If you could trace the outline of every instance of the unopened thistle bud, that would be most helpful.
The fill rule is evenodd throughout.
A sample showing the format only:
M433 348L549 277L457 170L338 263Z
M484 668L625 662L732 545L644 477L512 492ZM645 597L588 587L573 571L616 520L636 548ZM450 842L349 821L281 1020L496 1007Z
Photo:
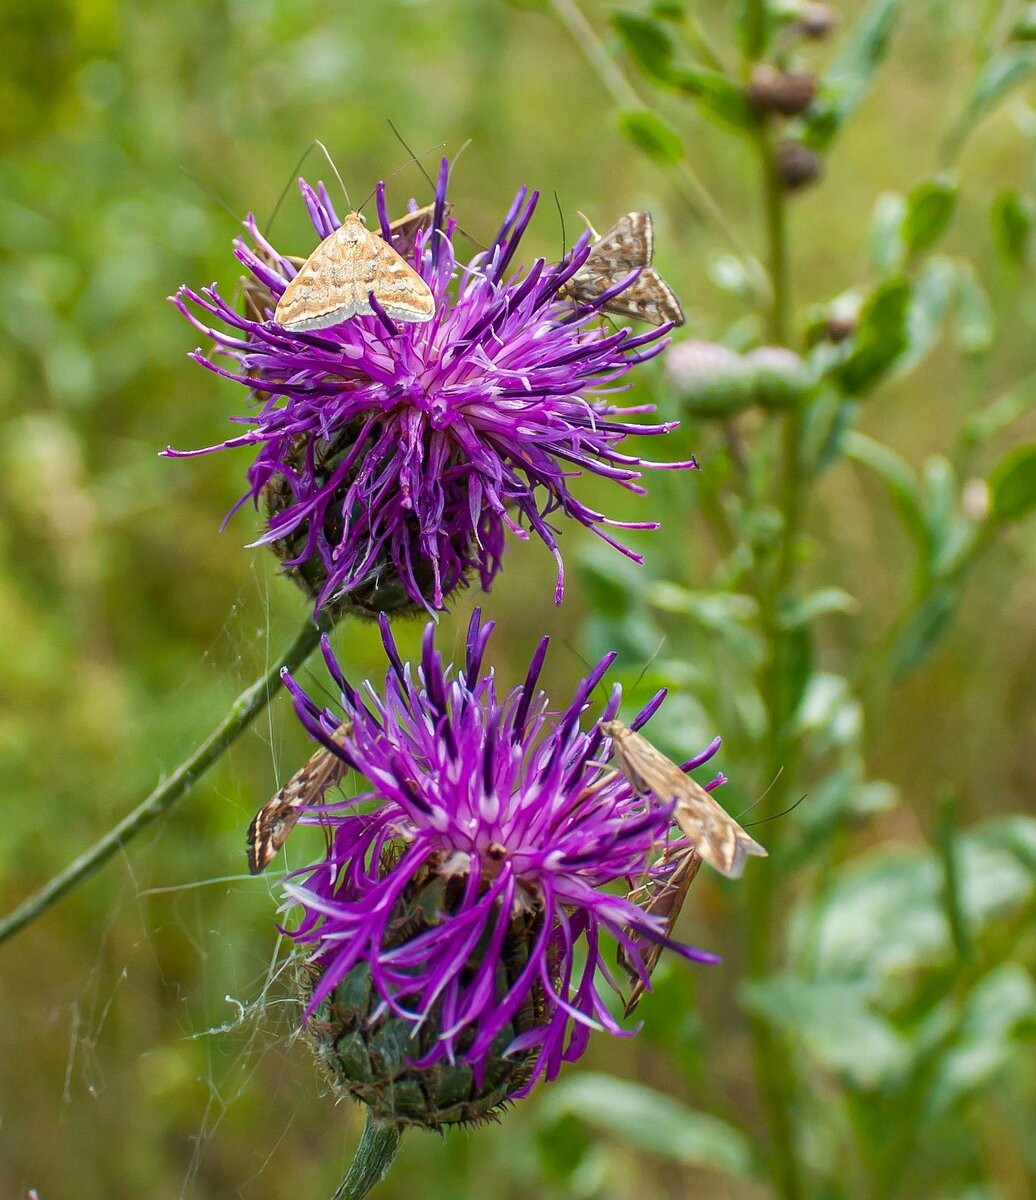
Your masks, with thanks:
M790 409L807 395L813 383L811 374L805 362L794 352L784 347L764 346L751 351L743 357L751 372L753 385L753 398L760 406L773 410Z
M702 341L679 343L671 349L666 360L667 374L685 409L692 416L703 418L724 418L736 415L749 407L753 400L753 384L752 373L744 359L724 345Z

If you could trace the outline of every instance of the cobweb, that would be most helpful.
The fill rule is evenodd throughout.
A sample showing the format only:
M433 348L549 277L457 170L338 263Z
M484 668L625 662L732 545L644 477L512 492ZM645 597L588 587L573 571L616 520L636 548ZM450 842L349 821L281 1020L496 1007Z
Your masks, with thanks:
M99 921L75 914L96 953L85 975L66 983L63 1002L50 1014L49 1035L64 1044L63 1064L54 1072L56 1137L81 1158L82 1196L198 1199L220 1196L263 1197L284 1192L283 1176L294 1172L298 1149L284 1150L301 1111L323 1109L322 1154L300 1194L330 1194L352 1137L349 1115L333 1106L302 1041L292 942L277 929L280 880L290 867L306 861L320 831L300 829L266 874L253 879L246 869L244 833L254 812L309 755L289 707L280 697L264 711L231 751L164 816L104 868L110 900ZM257 637L264 640L267 668L286 640L271 633L270 588L284 588L270 567L257 565L214 642L174 694L156 699L183 728L182 757L207 733L185 698L233 680L235 693L254 681ZM10 1194L53 1200L46 1163L37 1172L17 1159ZM318 654L301 674L315 688L328 686ZM65 901L59 919L67 919L89 894L84 888ZM111 1145L112 1132L121 1128L131 1145ZM143 1114L136 1104L143 1094L156 1111ZM305 1143L311 1152L315 1136L307 1130ZM4 1119L0 1129L8 1139L12 1128Z

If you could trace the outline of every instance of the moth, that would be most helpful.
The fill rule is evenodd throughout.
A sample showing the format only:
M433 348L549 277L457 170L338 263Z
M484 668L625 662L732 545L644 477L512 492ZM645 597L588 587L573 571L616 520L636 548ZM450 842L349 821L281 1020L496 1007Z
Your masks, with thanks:
M257 813L250 824L247 835L249 869L253 876L263 871L281 849L305 808L321 803L325 794L340 782L349 767L345 762L326 747L320 747L303 766ZM352 723L346 718L332 736L332 742L342 747L352 732Z
M641 793L650 792L662 803L676 802L673 818L699 857L728 878L739 878L743 871L746 855L766 857L767 853L720 805L713 797L645 738L617 720L601 723L602 732L611 739L617 764L634 788Z
M336 326L357 315L374 315L369 298L371 294L384 313L394 321L420 323L428 321L434 316L435 302L429 286L388 241L367 229L364 219L359 212L350 212L340 227L322 241L299 268L277 303L273 320L289 332L312 331ZM415 214L409 214L401 220L408 223Z
M434 217L435 207L434 203L417 208L390 222L388 227L389 239L394 250L401 254L407 254L413 251L418 233L429 228ZM268 287L253 275L240 277L240 287L244 296L246 316L255 321L264 322L276 306L273 296ZM258 246L253 252L270 267L274 265L273 258ZM286 254L285 259L297 268L305 264L306 259ZM445 204L444 211L448 212L451 205Z
M644 212L632 212L623 216L602 236L598 235L587 218L580 213L595 241L583 265L564 286L564 295L579 304L589 302L640 268L640 273L631 284L604 304L602 311L646 321L655 325L671 322L680 326L685 320L681 305L672 289L651 265L654 239L651 215Z
M666 936L671 934L690 888L700 868L702 859L693 847L667 848L646 882L629 893L627 898L638 905L645 913L664 917ZM629 973L632 985L630 996L625 1006L625 1016L631 1015L647 990L647 981L640 971L634 969L626 952L620 947L618 961ZM650 942L640 952L642 968L649 979L657 964L664 948L660 943ZM643 935L630 931L632 938L639 943L647 942Z

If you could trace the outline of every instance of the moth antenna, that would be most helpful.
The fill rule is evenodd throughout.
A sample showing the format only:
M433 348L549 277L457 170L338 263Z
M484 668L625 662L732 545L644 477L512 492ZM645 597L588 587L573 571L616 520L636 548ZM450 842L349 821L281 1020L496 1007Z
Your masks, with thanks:
M411 159L421 172L427 182L434 192L436 185L420 160L403 137L394 123L391 119L387 119L387 124L395 137L410 156Z
M305 161L316 146L320 145L330 160L326 147L314 140L307 147L297 161L284 186L264 227L264 233L268 233L292 185L296 180ZM337 171L332 161L332 167L337 175Z
M779 812L750 823L743 827L750 828L758 826L788 815L804 802L808 795L808 793L802 796L794 803Z
M763 801L776 784L783 773L785 767L781 766L776 772L773 778L761 795L739 814L739 818L749 813ZM754 825L761 824L773 819L778 816L786 815L783 813L779 813L772 816L764 818L752 823ZM792 811L802 799L785 811L786 812Z
M562 250L561 259L563 262L567 254L567 238L564 214L559 195L556 189L554 192L554 199L560 222L562 239Z
M318 139L314 139L314 144L319 147L325 156L341 188L350 211L353 211L350 197L345 184L333 159L324 143Z
M430 177L421 164L420 159L444 147L446 143L442 141L430 147L420 155L415 155L404 142L404 147L411 156L412 163L417 165L434 189L435 186ZM392 178L411 165L410 161L398 167L385 177L386 181ZM356 211L362 210L378 190L376 185Z
M234 220L235 224L239 223L241 217L232 210L228 202L210 185L194 174L181 164L180 169L181 173L197 187L201 189L215 204L221 208Z

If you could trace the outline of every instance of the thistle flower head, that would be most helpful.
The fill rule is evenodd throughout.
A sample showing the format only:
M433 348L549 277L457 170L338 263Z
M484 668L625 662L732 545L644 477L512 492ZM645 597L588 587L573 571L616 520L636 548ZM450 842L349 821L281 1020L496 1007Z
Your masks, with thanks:
M330 829L325 859L288 877L285 902L302 912L292 936L307 950L311 971L307 1012L319 1053L343 1087L385 1118L434 1125L483 1117L505 1099L526 1094L540 1075L550 1079L583 1053L592 1029L628 1037L606 1006L600 984L619 990L604 957L603 934L615 939L635 971L646 949L662 944L689 959L714 962L712 956L672 940L662 919L646 912L626 894L633 881L649 877L655 853L670 832L671 807L633 792L625 777L599 763L608 745L597 723L583 731L579 721L614 655L607 655L581 683L566 709L553 711L537 685L548 643L542 640L523 685L500 697L492 673L482 674L481 662L492 627L475 613L470 626L464 668L444 668L429 624L418 669L401 661L383 617L383 637L390 664L383 693L356 689L343 677L325 638L324 656L341 694L344 713L322 707L286 675L298 714L308 731L369 781L370 791L315 810L309 819ZM615 716L621 693L615 688L600 719ZM660 692L633 724L642 724L664 699ZM347 739L332 739L345 717L352 725Z
M563 594L563 571L552 513L573 518L631 557L638 557L608 533L608 527L653 528L653 524L616 522L578 500L569 488L572 477L590 471L637 493L642 460L618 449L629 434L665 434L673 424L641 425L628 420L651 406L618 407L611 401L631 367L663 350L668 325L643 335L601 323L599 310L637 278L637 271L591 301L577 305L563 297L564 284L584 265L591 247L586 233L558 265L538 259L526 270L514 267L515 255L536 207L537 194L521 189L489 247L461 266L446 203L447 165L444 160L428 225L391 228L382 184L377 191L378 228L430 286L437 306L428 323L396 324L379 310L318 332L289 332L271 320L276 301L298 268L267 241L250 216L245 225L253 246L237 240L234 253L249 271L247 317L237 314L213 286L196 291L183 287L174 299L181 312L215 344L216 353L192 355L202 365L251 389L256 411L232 419L247 429L208 451L244 446L256 449L243 501L265 502L269 525L258 542L270 544L320 606L332 602L371 613L408 607L441 609L448 595L475 573L487 589L500 566L506 530L523 539L533 530L558 560L556 600ZM299 182L317 237L324 238L341 224L325 189Z

